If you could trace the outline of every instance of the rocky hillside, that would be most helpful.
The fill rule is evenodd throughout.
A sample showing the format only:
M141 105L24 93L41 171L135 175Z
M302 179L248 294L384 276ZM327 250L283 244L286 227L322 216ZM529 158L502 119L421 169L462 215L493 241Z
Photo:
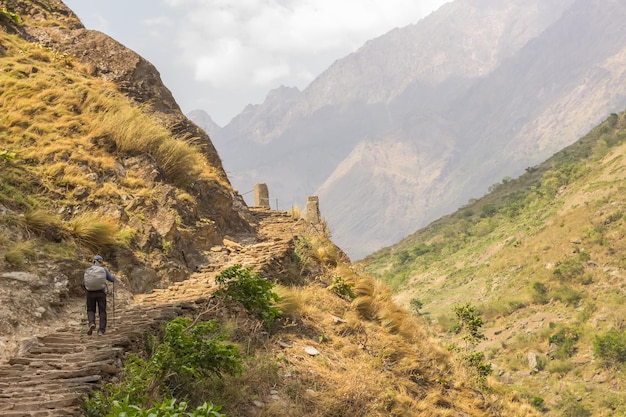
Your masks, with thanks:
M118 399L130 409L153 406L159 400L187 400L195 406L207 401L220 405L227 416L437 415L446 416L537 415L532 407L494 381L479 376L464 360L433 342L411 314L391 301L389 289L378 281L354 271L343 252L330 241L325 224L310 224L290 213L249 209L231 186L209 138L183 115L151 64L102 33L85 30L74 14L59 1L5 1L0 1L0 269L0 414L4 416L105 416ZM137 365L164 358L154 353L168 341L163 335L172 319L189 317L184 333L213 327L211 335L229 354L208 359L232 361L228 372L203 374L188 365L152 380L136 377ZM87 336L84 315L84 296L80 288L83 270L94 253L100 253L116 277L115 307L109 298L110 324L106 337ZM238 300L219 285L218 275L237 265L251 271L255 291ZM269 287L276 290L272 305L258 304ZM191 370L192 380L182 378Z
M195 267L206 262L205 247L222 241L226 234L251 229L248 212L244 202L232 189L216 152L207 135L184 116L150 63L102 33L85 30L75 15L60 2L4 2L1 16L0 60L3 66L0 81L0 106L3 110L0 132L0 268L5 284L2 291L0 332L28 331L25 318L37 319L52 316L61 296L78 293L83 264L97 251L126 279L129 290L136 292L146 291L186 278Z
M366 258L362 263L367 271L383 278L395 288L397 302L417 307L425 321L439 329L437 333L446 343L459 343L458 323L453 312L458 306L471 305L476 316L484 322L485 338L477 345L488 357L501 381L514 387L548 416L617 416L626 414L624 386L626 380L625 267L624 259L626 222L624 215L626 204L623 189L626 178L626 113L614 114L583 138L514 180L508 180L494 186L489 194L432 223L398 243Z
M356 52L334 63L302 92L284 87L270 93L263 105L250 106L216 135L215 142L237 189L249 191L255 178L263 178L284 208L304 200L306 195L318 194L338 244L356 259L399 240L410 232L484 194L489 186L507 177L515 177L576 140L612 112L626 107L623 24L626 8L623 3L582 0L481 2L456 0L413 25L392 31L367 43Z

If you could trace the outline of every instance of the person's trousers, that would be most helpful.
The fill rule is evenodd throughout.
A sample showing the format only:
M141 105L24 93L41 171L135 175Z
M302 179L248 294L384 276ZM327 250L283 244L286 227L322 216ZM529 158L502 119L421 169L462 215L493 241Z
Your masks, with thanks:
M101 332L105 332L107 324L106 297L106 293L103 290L99 291L86 291L86 303L87 315L89 323L95 325L96 321L96 307L97 305L99 320L99 329Z

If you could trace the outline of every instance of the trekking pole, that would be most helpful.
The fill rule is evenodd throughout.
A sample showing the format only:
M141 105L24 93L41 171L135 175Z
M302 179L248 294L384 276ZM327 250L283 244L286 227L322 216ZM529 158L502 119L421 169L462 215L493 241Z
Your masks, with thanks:
M113 328L115 329L115 282L113 282L112 301L113 312L112 321Z

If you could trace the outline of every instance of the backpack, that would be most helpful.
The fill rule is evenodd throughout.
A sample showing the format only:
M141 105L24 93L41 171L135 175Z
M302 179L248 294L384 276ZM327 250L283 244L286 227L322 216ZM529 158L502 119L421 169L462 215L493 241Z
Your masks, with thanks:
M93 265L85 270L83 282L86 290L91 291L98 291L106 289L106 272L103 266Z

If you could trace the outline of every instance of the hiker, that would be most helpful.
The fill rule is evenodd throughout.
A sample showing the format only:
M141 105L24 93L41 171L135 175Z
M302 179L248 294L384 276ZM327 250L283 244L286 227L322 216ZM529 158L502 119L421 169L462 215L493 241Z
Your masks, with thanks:
M103 266L103 257L97 254L93 259L93 265L85 270L82 286L86 293L86 307L89 327L87 332L88 336L92 334L96 326L96 304L98 308L99 324L98 335L102 335L106 332L107 320L106 302L107 292L107 281L115 283L115 278L106 267Z

